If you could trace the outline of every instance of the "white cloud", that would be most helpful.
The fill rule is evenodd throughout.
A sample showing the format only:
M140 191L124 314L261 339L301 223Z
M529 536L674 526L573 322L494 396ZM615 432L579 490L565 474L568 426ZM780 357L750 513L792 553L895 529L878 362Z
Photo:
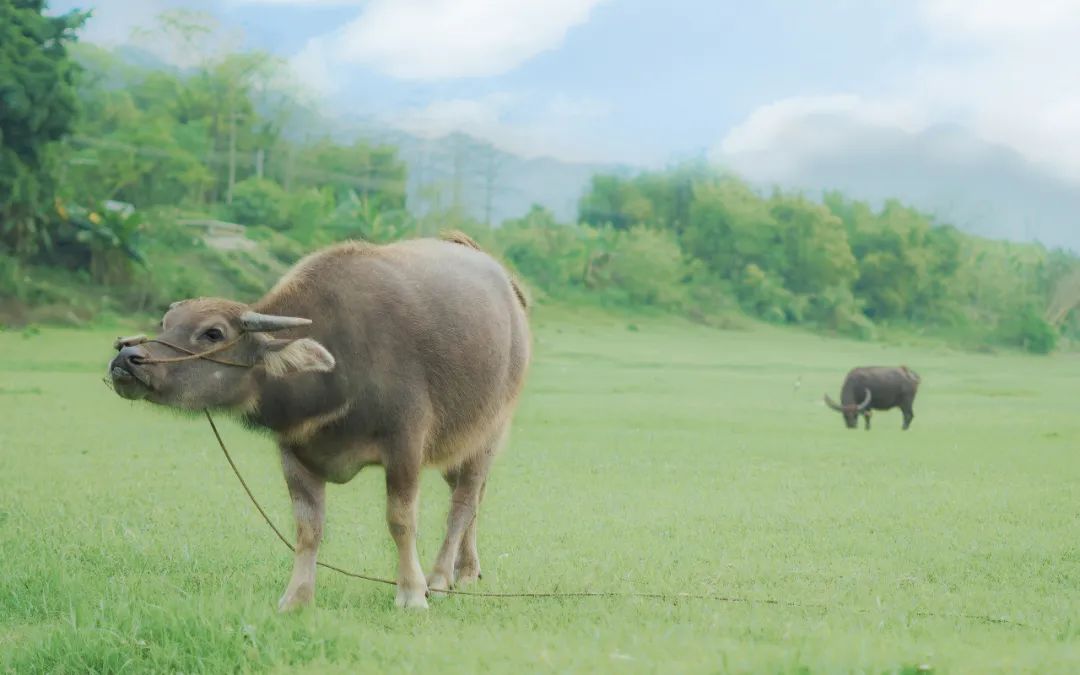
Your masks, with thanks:
M100 0L94 3L91 17L80 34L81 40L111 47L129 42L135 29L154 25L158 15L168 8L161 0Z
M302 51L292 57L289 62L289 66L303 88L316 95L321 94L332 94L340 90L341 79L335 76L332 56L328 52L328 47L320 41L310 41Z
M267 5L290 6L360 6L367 3L369 0L224 0L225 4L234 6L239 5Z
M593 8L604 0L372 0L365 5L360 16L331 35L318 37L309 42L303 53L318 52L337 69L351 65L368 67L400 79L439 79L492 76L511 70L539 53L558 47L570 29L587 21Z
M1080 60L1080 0L1044 0L1034 3L1019 3L1012 0L920 0L916 12L931 43L921 59L893 81L878 83L884 93L878 98L838 95L788 99L760 107L726 136L713 153L718 157L755 155L756 167L768 166L780 174L795 161L790 135L800 119L816 114L833 114L857 123L913 132L937 122L961 123L980 138L1016 149L1033 162L1051 167L1059 174L1080 182L1080 83L1075 66ZM830 144L843 143L843 130L837 129L834 137L799 138L806 151L821 152Z
M97 0L93 4L90 18L79 34L80 40L110 47L133 45L170 64L183 67L194 66L210 58L234 51L243 41L242 31L222 25L213 11L220 0L189 0L182 9L169 0ZM192 31L190 40L184 39L182 31L167 29L162 20L163 16L170 16L181 25L200 26L205 30ZM68 0L61 3L53 3L52 12L62 12L85 4L81 2Z
M1020 3L1007 0L923 0L919 11L927 30L950 57L933 56L904 83L911 95L933 114L957 116L982 137L1014 147L1037 162L1053 165L1073 178L1080 179L1080 81L1074 64L1080 63L1080 0L1043 0L1033 3Z
M754 111L743 123L733 128L720 144L719 151L725 155L768 151L778 138L784 136L793 124L808 116L824 114L841 116L859 123L895 127L913 131L923 127L925 122L916 110L902 103L889 103L868 100L854 94L843 94L813 97L794 97L763 106ZM817 140L824 146L832 145L838 139L822 138Z
M605 117L612 112L610 105L597 99L589 97L581 98L570 97L563 94L558 94L547 104L547 111L552 117L571 119L597 119Z
M840 94L824 96L789 98L758 108L742 123L731 129L722 142L709 154L713 160L732 167L752 180L784 182L798 177L803 161L806 157L828 156L843 151L851 141L853 127L860 126L895 128L913 133L925 127L926 121L916 109L902 102L871 101L854 94ZM829 117L829 123L809 125L805 123L809 118Z
M423 107L410 109L395 113L392 120L388 120L394 125L415 135L427 138L437 138L453 132L461 132L486 138L505 134L507 124L502 120L514 102L514 97L508 94L495 94L475 99L453 99L434 101Z
M1073 32L1080 22L1080 3L1075 0L1042 0L1026 3L1009 0L922 0L919 6L920 15L926 26L935 33L947 39L986 40L1013 42L1056 33Z

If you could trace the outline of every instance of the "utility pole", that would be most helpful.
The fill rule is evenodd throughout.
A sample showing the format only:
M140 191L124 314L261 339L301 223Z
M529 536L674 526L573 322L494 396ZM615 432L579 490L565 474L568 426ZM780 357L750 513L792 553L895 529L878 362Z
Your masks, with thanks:
M236 130L237 112L231 112L230 117L230 135L228 165L228 184L226 198L226 203L231 205L236 172Z
M425 189L425 181L427 177L428 143L426 139L422 139L418 144L417 157L414 167L410 167L411 171L409 172L415 182L415 202L413 205L413 210L417 215L422 216L426 213L425 202L426 198Z
M492 227L493 196L496 170L495 147L489 147L487 153L487 160L485 168L484 182L485 196L484 213L485 224L488 228Z
M452 192L453 208L455 212L460 212L462 205L462 171L463 159L462 139L460 135L455 135L453 146L453 175Z
M285 169L283 181L283 186L286 192L291 190L294 177L295 163L297 152L297 146L296 142L289 142Z

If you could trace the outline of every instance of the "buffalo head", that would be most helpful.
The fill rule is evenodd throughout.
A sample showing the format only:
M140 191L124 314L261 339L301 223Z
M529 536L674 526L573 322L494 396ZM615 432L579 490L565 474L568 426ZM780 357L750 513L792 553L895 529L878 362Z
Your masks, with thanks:
M868 388L864 399L860 404L852 403L840 405L835 402L826 394L824 397L825 402L828 407L841 413L848 428L857 428L858 416L870 407L872 396Z
M329 372L335 367L335 359L318 341L302 336L287 339L270 337L269 333L311 325L310 319L257 313L242 303L212 298L199 298L173 304L162 319L160 336L152 340L142 336L118 339L114 346L119 351L109 364L108 375L116 392L122 397L133 400L143 399L165 406L195 410L206 408L241 409L257 405L260 378L280 377L299 372ZM205 358L190 355L213 353Z

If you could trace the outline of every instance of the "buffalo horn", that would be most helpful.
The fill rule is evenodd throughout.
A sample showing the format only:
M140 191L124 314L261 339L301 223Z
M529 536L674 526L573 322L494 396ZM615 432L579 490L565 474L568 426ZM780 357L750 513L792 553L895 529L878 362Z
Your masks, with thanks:
M843 408L837 404L830 398L828 394L825 394L824 398L826 405L836 411L843 412Z
M858 411L861 412L867 409L871 402L872 395L870 390L867 389L865 398L863 402L858 406Z
M240 316L241 327L244 332L271 332L310 325L313 321L305 318L281 316L264 314L252 311L246 311Z

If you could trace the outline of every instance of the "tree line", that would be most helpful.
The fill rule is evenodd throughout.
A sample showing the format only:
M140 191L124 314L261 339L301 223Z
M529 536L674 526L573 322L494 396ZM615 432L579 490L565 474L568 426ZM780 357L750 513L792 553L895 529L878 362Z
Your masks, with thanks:
M230 278L234 290L256 292L264 275L271 276L314 246L352 237L380 241L452 228L468 230L516 269L539 294L557 299L682 312L707 322L748 314L770 322L806 325L868 339L884 329L929 331L978 344L1009 344L1044 353L1080 330L1073 310L1080 298L1080 262L1067 252L973 237L896 201L874 206L832 192L819 199L780 190L762 192L719 168L694 162L631 177L596 175L582 197L577 222L560 223L542 206L493 228L472 221L454 207L410 213L406 199L407 168L393 147L313 133L316 112L289 88L284 65L267 53L216 51L210 43L216 29L207 17L185 11L162 14L153 36L197 57L185 66L143 65L74 39L88 15L78 12L46 17L40 0L0 0L0 294L31 302L56 302L64 293L27 279L64 271L127 303L124 286L136 278L153 289L139 306L162 302L172 294L201 293L214 287L194 269ZM180 225L186 218L221 219L246 225L278 262L255 260L243 271L228 254L210 250Z
M492 239L502 242L503 253L536 284L554 294L590 289L630 303L676 307L702 316L727 305L775 323L804 324L865 338L892 328L949 335L982 344L1009 344L1037 352L1051 351L1061 336L1074 337L1080 327L1073 310L1080 301L1080 261L1074 254L1034 244L987 240L958 230L895 200L876 207L831 191L818 200L790 191L759 192L735 175L699 162L629 177L597 175L581 201L577 225L557 225L542 208L503 226Z

